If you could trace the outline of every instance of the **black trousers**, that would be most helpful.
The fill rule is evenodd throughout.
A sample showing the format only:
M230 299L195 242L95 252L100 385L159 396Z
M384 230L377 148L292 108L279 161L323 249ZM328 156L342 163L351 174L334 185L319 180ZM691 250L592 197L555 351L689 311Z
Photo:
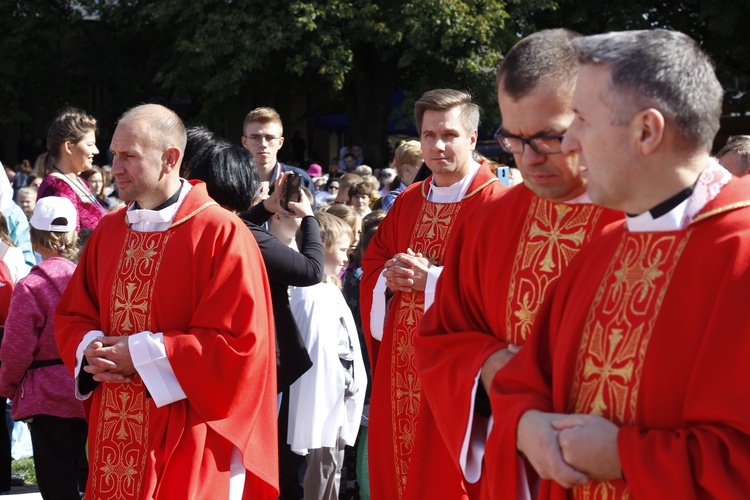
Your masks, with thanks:
M87 436L87 425L84 419L69 419L42 415L33 417L33 421L29 423L34 455L34 461L38 485L43 498L47 500L80 500L85 489L88 473L88 466L85 447Z
M0 408L2 412L2 419L0 419L0 492L6 492L11 490L11 464L12 460L11 453L11 441L10 434L6 425L6 409L7 399L0 396Z
M289 411L289 392L288 390L283 393L282 403L279 414L278 425L279 469L280 491L280 498L284 500L301 500L304 496L304 491L300 479L300 469L305 463L305 457L297 454L293 452L287 442Z

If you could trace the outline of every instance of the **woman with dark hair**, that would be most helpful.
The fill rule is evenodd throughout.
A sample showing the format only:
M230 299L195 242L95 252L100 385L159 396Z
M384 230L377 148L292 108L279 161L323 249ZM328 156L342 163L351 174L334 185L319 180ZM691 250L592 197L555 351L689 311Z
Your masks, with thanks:
M49 196L57 196L67 198L74 204L78 213L78 228L83 233L90 233L108 211L91 191L86 181L78 177L81 172L92 168L94 156L99 153L96 144L97 121L83 111L70 107L60 111L49 126L47 138L48 153L44 163L49 170L37 173L45 176L38 190L38 199ZM82 234L84 240L86 235Z
M299 202L290 202L289 206L295 215L302 218L300 229L301 233L299 252L292 249L273 236L261 226L275 213L291 214L281 207L280 199L288 173L284 173L276 179L275 188L270 197L248 211L259 185L257 168L249 152L242 147L220 140L202 146L192 158L189 178L205 181L210 196L226 209L238 213L255 237L263 257L270 284L276 332L277 352L277 384L279 393L287 391L290 385L312 366L311 362L289 304L289 286L310 286L321 282L323 274L324 255L318 222L314 216L307 196L302 196ZM301 498L301 493L297 473L303 458L293 454L286 443L288 414L288 398L283 398L279 419L279 444L281 496L288 498Z
M107 177L100 167L94 165L91 169L81 172L80 177L85 180L88 184L92 193L102 205L109 211L111 211L119 205L115 199L106 196L104 189L109 183Z

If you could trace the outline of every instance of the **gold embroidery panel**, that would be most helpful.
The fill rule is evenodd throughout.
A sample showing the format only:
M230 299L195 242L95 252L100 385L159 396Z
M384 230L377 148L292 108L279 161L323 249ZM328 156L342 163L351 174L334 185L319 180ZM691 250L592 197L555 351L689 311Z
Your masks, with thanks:
M91 466L91 494L93 498L120 499L134 499L140 496L147 454L149 415L149 404L146 398L146 390L141 379L136 376L132 382L127 384L102 384L94 450ZM110 304L111 330L110 335L128 335L151 329L151 306L153 298L153 285L161 262L162 252L169 238L169 231L157 233L139 233L130 231L125 240L112 287L112 298Z
M393 446L399 499L403 496L416 430L421 398L421 385L416 372L414 360L413 333L424 312L424 292L413 292L409 294L402 293L396 310L391 358L391 412L393 435ZM425 202L421 208L410 241L410 247L415 253L420 253L432 263L442 264L444 257L446 244L453 226L453 222L461 207L462 203L440 204Z
M635 422L638 396L645 357L654 326L673 273L690 235L689 231L682 233L626 233L600 284L589 312L582 336L568 407L569 413L586 413L600 415L620 425L630 425ZM623 481L593 482L573 490L573 498L598 499L630 499L630 491Z
M590 239L591 230L597 223L601 210L589 205L569 205L558 203L553 203L534 197L530 206L523 229L514 261L509 286L506 321L506 331L510 342L519 345L526 340L550 284L555 281L584 243Z

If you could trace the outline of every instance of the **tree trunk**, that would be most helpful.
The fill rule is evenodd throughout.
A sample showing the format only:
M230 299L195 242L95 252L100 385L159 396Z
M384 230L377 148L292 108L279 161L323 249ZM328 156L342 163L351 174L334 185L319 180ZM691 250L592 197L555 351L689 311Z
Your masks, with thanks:
M396 61L381 57L373 46L361 45L354 49L353 67L343 91L347 116L350 125L351 145L358 143L364 145L366 162L374 169L385 167L388 160L387 130L391 112L392 95L396 78Z

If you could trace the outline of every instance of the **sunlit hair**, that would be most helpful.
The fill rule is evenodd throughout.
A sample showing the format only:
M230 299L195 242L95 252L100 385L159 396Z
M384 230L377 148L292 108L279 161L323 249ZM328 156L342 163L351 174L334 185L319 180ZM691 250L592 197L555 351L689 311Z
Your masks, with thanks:
M270 123L278 124L281 129L283 135L283 125L279 114L275 109L268 107L259 107L252 110L247 114L243 123L243 133L248 124L253 123L259 123L264 125Z
M717 154L717 158L731 151L736 151L739 157L746 161L750 161L750 136L746 135L739 135L735 136L730 136L725 145Z
M422 162L422 154L420 141L410 140L401 142L396 149L394 155L394 163L397 170L401 165L406 164L412 166L419 166Z
M467 92L459 90L449 89L436 89L425 92L415 104L414 109L414 114L417 131L421 134L423 117L426 111L447 111L460 106L460 118L465 130L469 134L478 129L480 118L480 109L478 105L472 102L472 96Z
M504 57L497 70L496 79L499 90L517 101L533 92L542 81L554 81L571 89L574 87L578 71L579 64L571 43L575 39L581 36L577 33L566 29L550 29L539 31L523 39L514 45Z
M360 214L354 210L351 206L342 204L333 204L326 208L326 212L335 216L343 220L354 230L359 224L359 222L362 218Z
M343 236L347 236L351 243L354 239L354 235L352 227L344 220L328 212L316 212L314 214L318 221L320 226L321 240L324 249L329 250L333 247L337 240Z
M715 74L713 63L697 42L683 33L662 29L615 32L578 38L573 42L580 64L601 65L610 70L610 89L605 98L613 112L615 124L626 124L632 119L633 115L645 109L652 108L660 112L681 142L686 151L710 150L715 136L719 129L723 98L723 90Z
M35 166L43 170L36 172L38 176L45 176L55 159L59 158L62 147L67 141L72 144L76 144L81 141L86 134L92 131L97 132L97 122L95 118L76 108L72 107L67 107L60 110L49 126L47 136L47 145L48 153Z
M62 232L45 231L37 229L32 226L30 229L30 238L32 247L36 249L41 248L45 248L53 251L57 253L62 257L69 260L75 260L78 256L79 251L78 242L78 234L76 231Z
M348 196L350 200L356 196L366 196L372 199L373 195L373 191L372 187L369 182L364 181L359 183L355 184L350 187L348 192Z

